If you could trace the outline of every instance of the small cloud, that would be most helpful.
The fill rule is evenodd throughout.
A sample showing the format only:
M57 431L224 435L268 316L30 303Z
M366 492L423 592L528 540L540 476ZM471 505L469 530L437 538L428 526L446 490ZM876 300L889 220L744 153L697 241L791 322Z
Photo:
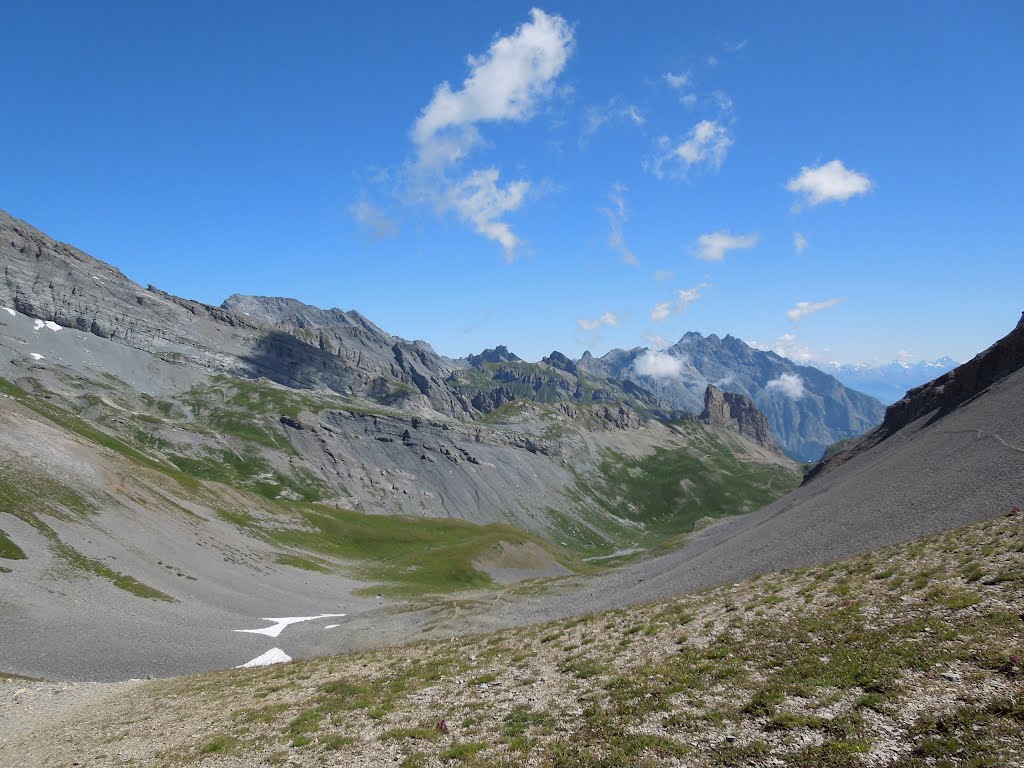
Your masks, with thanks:
M777 378L767 382L766 389L772 392L777 392L793 400L800 400L805 394L805 388L802 378L797 374L783 373Z
M398 232L398 226L383 211L373 204L366 201L361 201L350 206L349 212L358 223L368 230L371 239L376 240L384 239L396 236Z
M717 67L718 63L719 63L717 57L713 55L709 55L706 59L706 64L712 68Z
M602 326L618 326L619 320L616 314L610 311L602 314L598 319L591 321L583 319L577 319L579 329L585 331L592 331Z
M651 335L645 336L645 339L654 350L662 350L670 345L668 340L663 336L655 334L656 335Z
M902 363L907 363L911 361L917 357L912 351L908 350L899 350L896 355L896 360Z
M656 322L661 322L670 316L682 313L686 308L700 298L702 291L711 285L707 283L702 283L694 288L679 290L674 300L656 304L650 313L651 321Z
M579 142L581 148L586 146L590 138L602 128L607 125L624 122L639 127L646 123L646 118L640 109L632 104L623 104L620 99L614 97L607 105L590 107L584 112L584 121Z
M503 247L507 261L515 260L517 247L522 243L508 224L498 219L505 214L517 210L523 203L530 186L528 181L514 181L502 187L498 183L499 173L497 169L491 168L472 172L462 180L451 185L446 191L445 202L448 208L455 211L460 218L471 224L478 233L497 242Z
M598 209L608 220L610 228L608 239L608 245L619 253L625 263L633 265L638 263L637 257L624 241L624 224L628 219L629 213L625 203L624 195L628 188L623 185L615 182L611 187L608 197L612 204L609 208Z
M692 77L689 71L677 73L667 72L663 75L665 81L669 87L675 90L681 90L693 84Z
M736 53L744 49L748 45L748 40L744 39L736 42L727 42L723 44L723 50L728 53Z
M684 140L674 146L668 137L661 137L658 142L662 152L647 167L657 178L663 178L666 174L666 169L676 168L676 175L686 176L692 168L705 168L716 171L720 168L733 141L724 125L714 120L702 120L695 125Z
M840 303L841 299L833 298L828 300L817 302L811 302L803 301L799 302L791 309L787 311L787 315L791 321L796 322L807 316L832 307Z
M795 252L799 255L805 251L808 245L808 241L804 235L799 232L795 232L793 241Z
M691 109L697 104L698 98L696 94L691 92L684 95L680 97L680 103L684 105L686 108Z
M778 355L800 363L806 363L816 358L808 346L797 343L797 335L790 333L785 333L778 337L773 345L765 345L754 341L747 344L752 348L764 351L771 351Z
M645 353L636 359L633 364L634 371L638 375L654 378L678 378L682 372L683 362L677 358L663 352L653 350Z
M667 270L657 270L655 273L655 280L660 282L672 279L674 276L674 272Z
M727 252L732 250L747 249L755 247L759 240L759 235L755 233L744 235L733 235L727 231L722 230L716 232L700 235L697 241L696 257L709 261L719 261L723 260Z
M806 203L813 206L832 201L844 202L852 197L866 194L872 188L872 182L866 175L847 169L838 158L817 167L802 166L800 174L787 183L786 188L791 192L804 194Z

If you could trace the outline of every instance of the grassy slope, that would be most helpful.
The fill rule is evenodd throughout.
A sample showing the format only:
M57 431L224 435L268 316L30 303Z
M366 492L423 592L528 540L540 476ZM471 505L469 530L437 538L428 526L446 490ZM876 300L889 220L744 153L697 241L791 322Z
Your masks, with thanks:
M993 768L1024 764L1024 700L1021 656L1024 652L1024 518L1018 513L836 563L774 574L661 603L479 637L300 662L258 670L237 670L149 683L107 708L48 735L54 745L73 732L75 756L92 765L113 765L120 754L135 755L138 765L477 766L633 766L683 764L692 768L707 766L969 766Z
M696 421L672 424L673 429L686 439L687 448L657 449L653 454L640 458L628 457L606 449L596 477L580 477L571 495L585 519L593 525L593 531L581 530L563 518L567 540L579 554L606 556L616 549L637 548L645 550L673 545L702 518L716 518L753 511L774 501L799 486L799 474L777 464L752 462L738 458L736 451L721 434L711 433ZM612 515L611 519L586 513L596 507ZM616 518L625 519L626 525L613 525Z
M351 563L351 575L374 584L366 590L413 596L490 586L492 579L473 565L488 549L503 541L513 544L534 541L552 552L553 558L572 568L584 568L569 554L555 552L549 544L503 524L477 525L458 520L369 515L312 503L275 499L282 487L293 490L298 498L318 498L316 483L307 479L301 469L261 482L254 480L267 474L268 466L253 454L239 455L225 450L222 461L172 456L173 464L161 462L158 451L167 446L137 445L99 430L82 419L1 379L0 391L62 428L102 448L110 449L127 469L133 483L158 496L163 506L174 507L174 497L204 505L251 535L281 548L275 562L309 570L333 570L339 567L333 557ZM0 510L11 513L39 530L70 572L79 571L96 575L140 597L170 600L164 593L82 555L61 540L46 518L85 519L96 511L98 503L55 479L21 466L17 469L0 467ZM256 430L265 411L295 415L299 408L314 410L318 405L310 399L253 382L217 377L215 397L207 390L202 398L193 391L193 407L201 414L218 413L221 424L233 423L235 436ZM0 531L0 557L24 555L18 546ZM232 486L237 493L226 496L213 482ZM264 444L277 438L263 437Z
M266 383L217 375L209 385L193 389L178 403L142 397L111 412L98 397L89 396L67 405L84 409L79 415L0 379L0 391L63 429L116 454L136 483L144 483L169 506L175 498L208 506L222 518L281 549L276 562L313 571L335 568L331 558L360 562L351 572L393 594L418 595L489 586L492 580L473 564L500 540L514 545L534 540L572 571L587 570L578 557L606 556L620 549L668 546L692 528L695 519L748 511L776 499L797 484L796 476L782 467L738 461L721 440L694 423L676 426L694 448L666 450L644 459L630 459L608 451L597 478L582 478L572 496L586 525L551 510L560 547L502 525L477 526L456 520L365 515L315 503L330 495L322 480L300 466L282 472L269 464L265 451L295 454L276 420L343 405L334 398L286 390ZM100 575L138 595L158 597L157 593L121 574L102 573L59 541L43 517L92 512L95 503L58 484L40 477L32 494L21 493L11 477L0 489L0 501L46 535L69 564ZM200 440L171 443L157 436L152 425L167 420L214 441L199 446ZM127 392L112 376L98 385L114 403ZM225 498L216 482L237 490L239 494ZM106 433L85 419L85 415L115 434ZM47 501L41 506L33 505L33 496Z

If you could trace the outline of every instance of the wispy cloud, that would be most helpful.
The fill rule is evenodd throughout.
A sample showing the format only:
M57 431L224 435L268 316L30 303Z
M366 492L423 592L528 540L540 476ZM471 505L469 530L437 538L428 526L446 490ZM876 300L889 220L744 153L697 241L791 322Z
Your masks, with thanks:
M595 320L578 319L577 322L579 329L585 331L592 331L602 326L618 326L619 320L615 313L608 311Z
M832 307L840 303L841 299L833 298L824 301L814 302L802 301L797 303L792 309L788 310L786 314L791 321L796 322L807 316Z
M673 315L682 313L686 308L699 299L706 288L711 286L707 283L703 283L693 288L679 290L673 300L656 304L650 313L651 321L660 322Z
M808 241L804 235L799 232L795 232L793 243L795 252L799 255L803 253L808 246Z
M533 8L530 20L510 35L497 38L485 54L468 57L469 73L458 90L445 81L440 85L413 125L411 137L417 152L412 170L419 196L435 204L440 211L454 211L480 234L501 244L507 259L512 260L521 241L501 218L522 205L530 186L530 181L517 180L500 186L498 169L492 167L471 171L460 179L452 181L446 174L458 165L483 141L477 126L481 123L530 120L539 103L553 93L557 76L562 72L572 52L574 40L573 30L563 18Z
M520 180L502 186L498 183L499 173L495 167L472 172L460 181L451 185L445 193L449 207L463 220L471 224L478 233L501 244L507 260L513 260L521 241L512 231L508 224L500 220L504 214L517 210L521 207L530 188L530 182Z
M584 120L579 142L581 148L585 147L592 136L606 125L617 123L626 123L637 127L642 126L646 123L646 119L642 111L636 105L623 103L621 99L615 97L605 105L589 107L584 113Z
M794 400L800 400L806 393L803 380L798 374L782 373L778 378L768 381L766 387L769 391L776 392Z
M651 350L636 358L633 364L634 371L638 375L656 378L675 378L681 376L683 364L681 360L661 351Z
M729 148L733 143L726 126L717 120L702 120L695 125L682 141L674 144L666 135L658 139L659 154L646 166L658 179L671 174L686 177L692 169L704 169L717 171L723 163Z
M396 236L398 232L397 224L375 205L366 201L361 201L349 207L349 214L369 232L371 239L376 240L384 239Z
M618 252L625 263L633 265L638 263L637 257L624 241L624 223L628 220L629 215L624 196L627 189L624 185L616 183L611 186L608 196L612 206L598 210L608 219L610 230L608 238L608 245Z
M749 249L755 247L759 241L759 235L755 233L743 235L734 235L727 231L722 230L711 233L703 234L698 237L694 254L699 258L709 261L719 261L723 260L727 252L732 250Z
M831 201L845 202L852 197L866 194L872 188L872 182L866 175L847 169L838 158L817 167L803 166L799 175L789 181L786 186L789 191L803 195L806 203L812 207Z
M672 279L674 276L674 272L667 270L657 270L654 276L656 281L664 281Z

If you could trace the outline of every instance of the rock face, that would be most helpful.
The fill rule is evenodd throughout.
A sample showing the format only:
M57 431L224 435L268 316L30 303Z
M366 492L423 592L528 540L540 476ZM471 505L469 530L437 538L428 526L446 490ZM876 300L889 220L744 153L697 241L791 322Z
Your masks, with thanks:
M748 437L761 446L773 450L780 450L771 433L771 427L766 417L756 407L750 398L738 393L724 392L713 385L708 385L705 392L704 409L700 416L701 421L711 425L732 429Z
M651 352L647 348L616 349L599 358L585 354L577 363L580 371L621 381L632 381L648 390L668 408L697 413L701 412L707 387L713 385L722 390L746 395L769 421L773 438L790 457L803 461L817 460L835 442L857 436L881 423L885 408L878 400L846 387L833 377L815 368L799 365L772 352L754 349L731 334L721 338L713 334L706 337L692 331L660 354L672 359L678 370L670 376L654 376L638 373L638 362Z
M855 456L886 440L923 417L930 415L929 424L938 421L980 395L991 385L1024 367L1024 312L1021 318L1010 333L970 360L930 382L909 391L902 399L888 407L881 425L822 461L807 474L805 483L840 466Z

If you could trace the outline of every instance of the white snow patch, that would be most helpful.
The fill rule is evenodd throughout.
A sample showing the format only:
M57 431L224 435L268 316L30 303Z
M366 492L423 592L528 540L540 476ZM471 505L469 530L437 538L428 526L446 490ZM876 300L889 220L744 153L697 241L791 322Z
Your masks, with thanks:
M34 322L34 330L38 331L44 328L54 331L60 331L63 327L52 321L44 321L37 318Z
M29 355L35 360L41 360L45 359L43 355L34 352Z
M341 625L338 624L329 624L324 627L325 630L332 629L337 627Z
M16 316L16 314L15 310L8 307L0 307L3 311L5 311L11 315L12 316Z
M343 617L347 614L332 614L328 613L315 616L299 617L285 617L281 618L271 617L263 617L264 621L275 622L272 626L258 629L236 629L235 632L239 632L260 634L276 638L288 626L292 624L325 618Z
M292 660L283 650L275 647L263 654L235 668L246 668L266 666L281 663L288 662Z

